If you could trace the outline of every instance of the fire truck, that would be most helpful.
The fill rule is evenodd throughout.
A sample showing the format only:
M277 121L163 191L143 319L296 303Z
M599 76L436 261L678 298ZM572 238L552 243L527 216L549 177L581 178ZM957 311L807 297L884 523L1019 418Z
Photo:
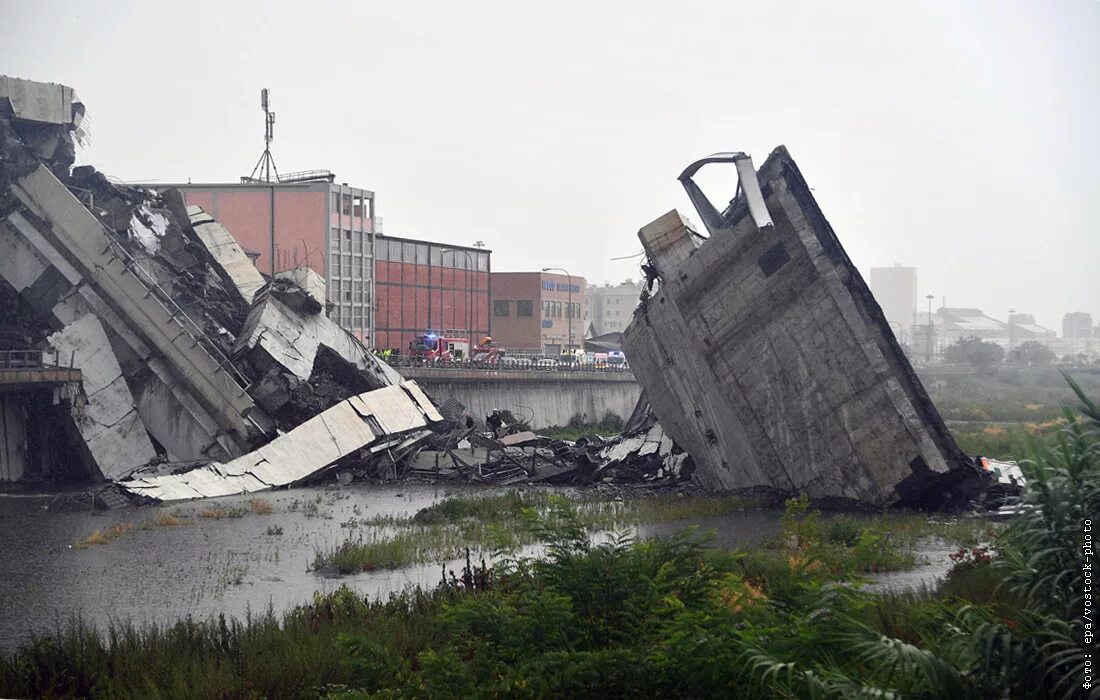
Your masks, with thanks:
M467 361L470 357L470 344L467 339L453 335L429 331L410 342L409 354L428 363L457 362Z

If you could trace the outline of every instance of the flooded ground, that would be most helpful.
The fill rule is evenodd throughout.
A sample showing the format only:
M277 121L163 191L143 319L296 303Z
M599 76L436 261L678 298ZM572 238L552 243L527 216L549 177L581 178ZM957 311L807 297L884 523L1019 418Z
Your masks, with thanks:
M331 579L308 570L317 550L332 548L350 536L350 521L387 514L408 515L447 496L486 493L484 489L416 485L368 486L356 484L345 488L307 488L261 494L273 509L269 515L249 510L250 497L234 497L182 504L132 508L96 514L50 510L48 498L0 497L0 531L7 556L0 571L0 650L9 651L37 632L44 632L78 614L102 627L110 620L129 620L137 624L172 622L183 617L205 618L221 613L238 616L272 607L277 613L310 599L315 591L328 592L344 584L368 595L385 595L412 585L434 586L441 578L441 565L433 564L396 571L378 571ZM778 531L780 512L753 510L712 518L642 526L639 535L670 534L693 524L718 531L717 545L727 547L754 544ZM95 532L130 523L136 528L105 544L74 546ZM241 517L202 518L204 509L217 508ZM172 516L185 525L157 524L162 516Z

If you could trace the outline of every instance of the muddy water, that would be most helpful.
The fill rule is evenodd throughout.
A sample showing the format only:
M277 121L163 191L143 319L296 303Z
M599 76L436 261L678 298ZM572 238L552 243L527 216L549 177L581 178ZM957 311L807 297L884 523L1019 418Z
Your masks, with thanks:
M447 496L482 494L484 490L411 485L372 487L356 485L342 489L300 489L262 494L274 509L270 515L251 513L246 496L175 505L124 509L100 514L60 512L48 507L49 499L0 497L0 539L4 553L0 566L0 651L9 651L35 633L47 631L78 614L104 628L110 620L167 623L189 615L199 620L221 613L240 617L272 607L277 613L310 599L315 591L327 592L345 584L367 595L385 595L412 585L434 586L441 578L441 566L434 564L397 571L377 571L333 580L307 570L317 550L333 548L350 535L366 531L341 526L352 520L388 514L408 515ZM778 531L779 512L747 511L695 521L704 530L718 530L718 546L750 545ZM136 528L107 544L73 547L93 532L129 523ZM240 518L213 519L200 517L201 510L214 506L248 511ZM669 534L694 523L687 521L641 527L640 535ZM171 514L188 524L135 527ZM269 534L269 529L282 528L282 534Z

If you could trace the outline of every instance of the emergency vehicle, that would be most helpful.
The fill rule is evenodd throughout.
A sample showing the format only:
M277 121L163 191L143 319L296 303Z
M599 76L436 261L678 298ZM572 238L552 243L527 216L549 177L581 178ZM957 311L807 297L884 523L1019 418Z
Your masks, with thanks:
M479 345L474 348L472 359L473 363L494 366L498 365L501 359L505 354L504 350L498 347L490 336L485 336Z
M410 342L410 355L430 363L451 362L459 362L468 360L470 356L470 345L467 339L428 332Z

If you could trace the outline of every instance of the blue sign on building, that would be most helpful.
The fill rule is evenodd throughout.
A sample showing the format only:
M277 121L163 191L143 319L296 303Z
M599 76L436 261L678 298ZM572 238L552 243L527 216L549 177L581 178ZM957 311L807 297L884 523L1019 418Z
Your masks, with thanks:
M553 321L544 319L541 323L543 329L544 328L552 328L553 326Z
M543 290L550 291L580 293L580 285L555 282L554 281L544 280L542 284Z

